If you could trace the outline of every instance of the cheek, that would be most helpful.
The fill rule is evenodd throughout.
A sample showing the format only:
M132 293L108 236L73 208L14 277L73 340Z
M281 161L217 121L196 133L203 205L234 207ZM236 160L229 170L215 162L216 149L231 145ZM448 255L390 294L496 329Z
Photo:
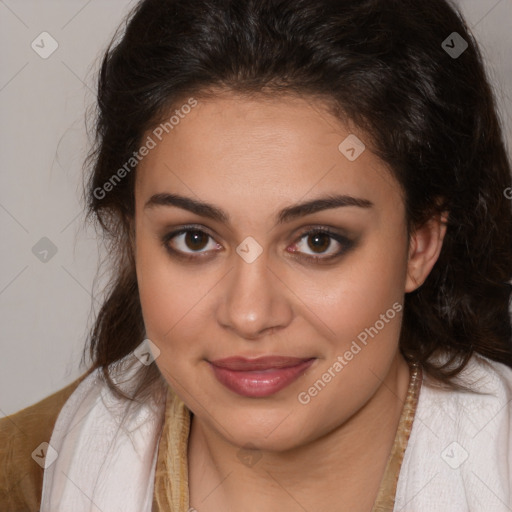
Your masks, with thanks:
M136 256L136 267L139 292L143 315L148 337L154 337L157 345L161 344L166 333L171 332L178 321L185 313L184 309L189 300L188 296L193 288L185 283L180 276L184 275L173 271L174 267L168 255L158 241L150 236L141 229L137 235Z
M310 399L318 417L330 418L323 426L340 420L332 416L333 403L344 403L347 411L356 410L364 398L371 396L388 372L396 353L399 338L403 305L403 294L405 282L405 267L407 262L405 237L382 236L369 238L363 247L337 271L327 276L310 297L309 306L319 312L318 316L329 328L328 343L324 344L323 359L315 372L302 382L300 397ZM325 377L333 381L324 388L316 383Z
M159 366L163 363L167 369L173 366L173 362L180 359L179 355L194 356L196 351L199 353L201 345L199 337L204 336L204 319L211 317L205 309L208 305L205 297L218 280L212 272L197 272L185 270L174 262L158 241L141 231L137 239L136 266L139 293L147 337L157 345L161 352L158 362Z
M176 298L178 287L175 281L171 284L169 273L169 267L166 263L162 249L148 237L143 234L137 237L136 267L138 286L143 314L148 334L156 327L163 328L162 322L166 322L169 330L172 326L172 322L176 309Z
M402 303L404 290L407 259L405 237L400 235L391 236L384 233L379 236L369 236L355 252L347 256L340 266L328 271L313 283L309 278L301 280L302 294L309 306L326 325L331 339L340 340L351 340L360 332L371 326L397 302Z
M188 366L190 362L198 359L199 354L194 354L198 348L197 340L199 333L194 331L198 326L198 321L190 323L199 312L193 307L198 301L191 290L190 283L184 281L181 273L170 273L168 264L162 258L150 257L143 257L137 265L140 298L147 337L157 346L160 352L155 361L161 373L178 393L182 388L181 384L193 370Z

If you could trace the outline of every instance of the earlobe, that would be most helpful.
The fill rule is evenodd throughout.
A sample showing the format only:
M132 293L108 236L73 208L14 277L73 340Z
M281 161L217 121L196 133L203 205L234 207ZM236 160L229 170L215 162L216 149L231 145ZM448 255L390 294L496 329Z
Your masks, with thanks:
M407 275L405 287L405 293L410 292L415 290L423 284L437 260L441 251L443 242L447 227L448 212L445 211L434 216L411 234L407 268Z

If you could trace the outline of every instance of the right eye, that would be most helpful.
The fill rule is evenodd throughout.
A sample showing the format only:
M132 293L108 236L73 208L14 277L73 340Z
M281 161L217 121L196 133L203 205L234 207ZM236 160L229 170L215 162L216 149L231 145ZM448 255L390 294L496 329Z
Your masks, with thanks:
M212 237L204 231L194 226L188 226L167 234L162 239L162 243L167 250L174 256L190 260L199 258L204 256L195 256L195 254L200 255L207 253L211 251L204 251L204 247L208 247L208 240L211 239L211 250L221 246L214 242Z

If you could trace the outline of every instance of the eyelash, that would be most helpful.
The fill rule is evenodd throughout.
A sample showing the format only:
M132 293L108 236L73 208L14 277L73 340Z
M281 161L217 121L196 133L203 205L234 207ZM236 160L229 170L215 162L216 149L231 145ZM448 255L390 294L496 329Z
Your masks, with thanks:
M342 247L339 251L334 254L327 257L306 255L294 252L294 257L298 259L315 263L319 263L333 260L339 258L354 246L354 242L344 236L334 232L326 227L316 227L316 228L305 231L299 235L294 244L309 236L319 234L326 235L335 241L339 243ZM205 235L212 239L214 238L201 228L193 225L188 225L167 234L162 237L162 244L167 251L173 256L183 260L190 261L198 260L200 258L204 258L207 252L185 253L170 247L169 242L177 236L191 232L197 232Z

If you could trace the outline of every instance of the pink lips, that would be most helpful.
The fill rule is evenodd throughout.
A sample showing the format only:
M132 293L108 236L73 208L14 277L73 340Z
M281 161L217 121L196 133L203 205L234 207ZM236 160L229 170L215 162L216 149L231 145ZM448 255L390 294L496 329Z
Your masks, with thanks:
M254 359L248 359L241 357L233 357L211 361L210 365L217 380L233 392L246 397L265 397L275 393L292 383L314 362L314 358L305 359L293 357L271 356L265 356Z

